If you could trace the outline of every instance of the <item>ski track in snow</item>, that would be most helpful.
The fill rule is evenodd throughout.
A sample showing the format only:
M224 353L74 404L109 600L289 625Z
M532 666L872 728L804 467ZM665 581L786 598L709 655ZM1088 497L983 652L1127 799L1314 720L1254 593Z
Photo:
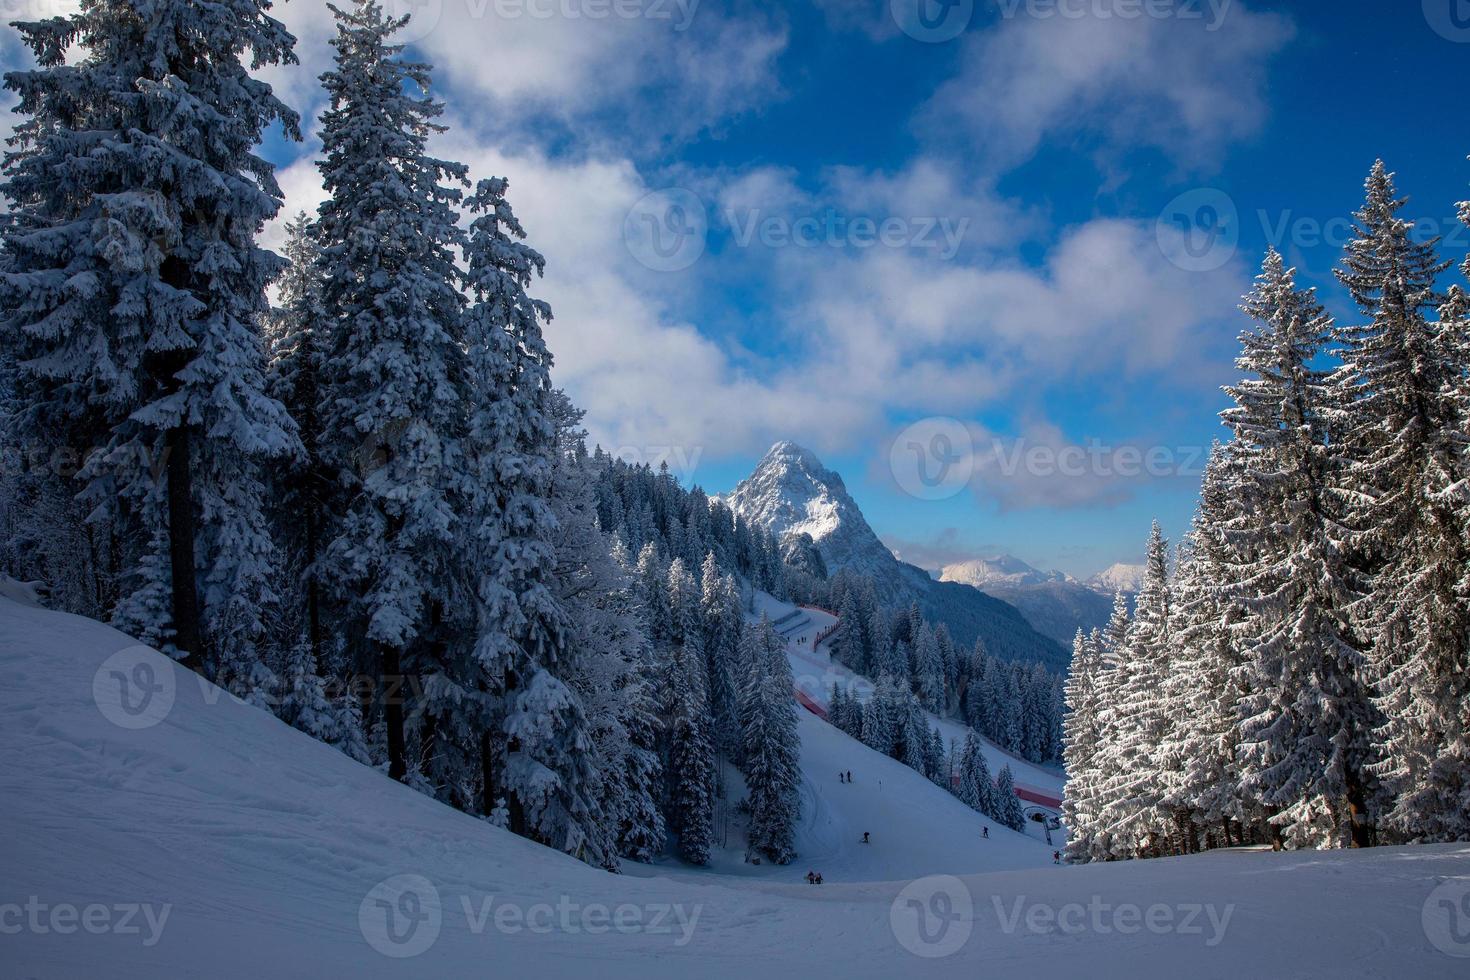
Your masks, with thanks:
M661 865L610 876L437 803L240 703L155 654L143 654L173 701L147 728L122 728L107 686L109 659L136 642L98 623L0 598L0 668L7 708L0 716L6 763L0 772L0 977L428 977L491 976L606 980L937 976L1099 977L1465 977L1467 962L1432 947L1421 920L1445 888L1470 891L1470 845L1278 854L1240 851L1072 868L1034 867L1041 844L1007 832L987 845L956 846L946 834L970 835L976 815L919 776L803 712L804 836L829 883L816 888L799 881L807 862L749 877ZM1066 933L1006 925L1012 910L1097 904L1182 907L1208 903L1231 916L1220 935L1088 927ZM95 906L106 913L141 903L166 916L155 933L135 911L128 928L90 933L54 911ZM385 878L411 874L423 905L377 904ZM593 911L631 908L642 927L612 932ZM413 947L389 939L385 916L398 910L424 913L393 934ZM913 917L927 909L945 917L927 922L922 937ZM909 878L940 872L962 876L910 885ZM837 782L838 767L854 770L853 786ZM863 829L875 831L873 846L854 844ZM544 908L535 929L524 917Z

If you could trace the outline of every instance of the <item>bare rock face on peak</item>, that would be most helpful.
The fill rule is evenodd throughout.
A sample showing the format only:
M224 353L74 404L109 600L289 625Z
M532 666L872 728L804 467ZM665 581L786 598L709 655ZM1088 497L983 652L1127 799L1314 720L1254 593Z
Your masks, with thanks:
M803 534L810 537L829 573L843 570L872 578L879 600L894 608L917 602L928 620L945 623L958 643L968 646L981 637L991 652L1007 659L1044 662L1050 669L1064 670L1070 655L1060 643L1036 631L1016 607L961 583L936 581L922 569L900 561L878 538L838 474L827 468L813 452L786 440L774 445L751 474L725 498L734 511L782 539Z

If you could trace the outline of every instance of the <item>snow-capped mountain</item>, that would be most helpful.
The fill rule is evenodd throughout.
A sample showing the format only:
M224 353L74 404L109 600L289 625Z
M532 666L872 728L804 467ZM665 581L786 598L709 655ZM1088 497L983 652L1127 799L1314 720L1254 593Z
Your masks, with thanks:
M843 568L877 577L891 576L899 562L870 527L837 472L827 469L812 452L785 440L774 445L747 480L742 481L727 498L733 510L782 538L806 532L813 540L830 570Z
M843 569L872 578L880 600L893 607L918 602L927 619L945 623L958 643L969 646L980 636L993 654L1009 659L1041 661L1054 669L1064 669L1070 654L1064 645L1037 631L1022 613L1009 603L959 583L935 581L928 572L899 560L877 537L839 475L825 466L811 451L786 440L773 446L751 474L725 498L735 512L782 538L801 533L809 534L830 573Z
M940 571L940 580L962 583L1015 606L1037 631L1069 647L1078 629L1087 630L1104 625L1111 610L1111 600L1062 572L1040 570L1013 556L1004 555L992 558L978 559L948 565Z
M1012 555L1001 555L996 557L975 559L948 565L942 568L938 577L942 581L957 582L979 588L996 583L1027 585L1069 581L1070 577L1061 572L1040 570Z
M1116 593L1135 594L1140 591L1145 573L1145 565L1117 563L1088 579L1085 583L1095 590L1111 596Z

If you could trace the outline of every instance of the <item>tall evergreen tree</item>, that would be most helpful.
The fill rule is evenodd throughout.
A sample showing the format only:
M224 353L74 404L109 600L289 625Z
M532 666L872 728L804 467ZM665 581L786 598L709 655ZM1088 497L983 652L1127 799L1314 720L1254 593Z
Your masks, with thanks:
M1236 436L1232 451L1241 461L1241 477L1230 487L1245 515L1231 537L1244 552L1247 614L1235 632L1252 675L1243 708L1241 744L1243 790L1275 814L1271 819L1291 846L1370 841L1368 805L1372 795L1370 739L1375 722L1359 644L1346 612L1355 595L1343 557L1346 536L1333 507L1339 471L1329 447L1334 393L1328 378L1315 364L1332 326L1312 291L1298 289L1293 274L1273 249L1243 307L1257 326L1242 335L1242 353L1236 364L1248 377L1227 390L1237 405L1221 415Z
M2 189L12 210L4 230L7 273L0 285L5 346L12 352L18 398L12 418L26 447L89 453L78 477L42 489L66 497L81 493L97 533L120 540L122 570L130 595L113 614L118 625L170 646L185 663L224 680L255 684L276 558L263 513L262 467L300 451L294 426L278 401L266 395L259 324L266 308L265 287L281 270L281 259L256 244L260 227L278 211L282 197L270 164L254 152L267 128L277 124L298 139L297 117L251 71L294 62L294 40L261 0L234 0L204 5L177 0L93 0L71 15L15 25L39 64L5 75L23 118L13 137Z
M406 60L391 39L407 20L389 18L376 0L361 0L350 9L335 8L334 68L322 76L331 105L322 115L324 201L318 215L322 308L328 312L321 453L334 483L334 534L323 557L324 580L347 613L346 631L380 679L390 776L404 779L408 770L403 703L385 693L430 661L446 617L458 609L465 521L463 440L466 414L466 348L455 248L465 240L457 226L460 191L444 182L465 180L465 167L428 156L427 142L444 107L429 97L430 67ZM493 680L514 677L506 650L478 654Z
M793 695L794 681L782 640L765 619L750 631L757 635L751 647L753 655L746 664L744 725L742 747L742 770L748 790L751 819L749 839L752 848L765 854L778 864L787 864L796 856L794 841L796 824L799 817L800 754Z
M1380 694L1382 761L1375 768L1391 801L1384 821L1398 836L1414 840L1452 840L1470 837L1470 793L1463 706L1470 687L1470 604L1461 584L1470 556L1460 488L1468 474L1459 399L1465 378L1464 350L1426 317L1443 300L1436 292L1436 277L1450 264L1437 256L1438 240L1415 242L1391 175L1379 160L1366 182L1367 196L1338 274L1368 322L1342 328L1344 397L1340 425L1350 462L1351 508L1346 518L1371 583L1368 598L1357 606L1359 626L1370 643L1368 668Z

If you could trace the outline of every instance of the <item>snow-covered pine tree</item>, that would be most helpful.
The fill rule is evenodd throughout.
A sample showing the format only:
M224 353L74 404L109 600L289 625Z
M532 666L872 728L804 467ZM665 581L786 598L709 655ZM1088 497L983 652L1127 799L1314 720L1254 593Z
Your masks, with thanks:
M862 718L861 741L870 748L885 755L891 755L897 741L897 737L890 709L894 693L891 679L886 678L879 681L869 699L863 707Z
M465 240L457 224L461 191L443 182L465 180L465 167L429 156L427 142L444 107L429 97L430 67L406 60L391 39L407 18L389 18L376 0L358 0L350 9L332 7L336 22L334 68L322 76L331 104L322 117L323 161L319 164L329 198L319 208L321 307L328 312L323 388L322 461L332 478L334 536L322 555L323 583L345 612L344 631L355 647L361 667L378 676L392 778L405 779L408 770L403 698L385 696L401 677L428 672L449 618L470 606L461 581L472 565L462 549L471 536L460 523L467 519L463 443L467 416L463 299L454 250ZM500 652L478 655L497 687L509 682L513 665L493 660ZM566 702L552 684L537 685L545 707ZM517 803L510 799L512 826L521 829ZM501 774L492 774L489 785L500 785Z
M994 795L996 811L993 815L995 819L1010 829L1020 832L1024 831L1025 821L1024 810L1015 792L1014 778L1009 765L1004 765L998 776L994 790Z
M972 730L967 732L959 758L958 769L959 781L955 791L959 799L973 809L993 819L997 819L994 783L977 734Z
M735 671L744 624L739 587L732 577L721 573L713 551L707 551L703 557L701 572L702 591L700 608L704 631L703 642L710 682L712 732L717 752L723 759L738 759L741 736L737 708L738 697Z
M318 670L335 657L327 641L328 618L316 569L326 540L330 478L321 465L319 443L322 433L322 389L320 375L326 350L326 318L321 307L319 248L315 225L304 211L286 224L287 239L284 252L288 266L277 282L277 303L266 320L264 330L268 356L267 392L282 403L297 425L304 452L289 465L276 469L273 514L274 535L282 550L290 622L304 632Z
M602 627L624 628L582 609L587 634L571 644L567 603L618 589L608 564L608 546L597 530L590 488L568 453L577 454L577 444L562 446L562 424L574 426L581 420L562 400L560 424L549 376L551 361L541 330L551 310L525 292L545 266L541 256L524 243L525 234L506 197L506 179L481 180L467 203L472 216L465 254L471 302L462 319L469 414L463 495L470 521L479 613L475 659L491 713L491 732L502 733L506 741L482 737L482 779L508 800L514 829L595 864L615 866L614 822L601 812L611 762L596 757L584 698L595 688L587 675L594 658L608 655L598 634ZM620 662L601 666L627 672L631 651L621 651ZM615 717L603 715L604 726L616 723ZM504 751L503 773L494 766ZM574 552L560 556L558 543Z
M1232 844L1232 825L1244 822L1237 754L1240 732L1239 704L1248 691L1242 684L1251 680L1230 633L1244 613L1239 599L1238 556L1228 536L1238 508L1229 488L1238 475L1231 472L1233 450L1217 443L1213 448L1203 480L1200 503L1178 573L1178 664L1167 681L1166 697L1174 723L1161 753L1168 786L1165 805L1191 819L1186 838L1193 850L1200 846L1199 831L1217 847Z
M927 623L921 623L915 639L914 652L915 668L914 681L923 707L930 711L940 711L945 707L946 684L946 671L935 634Z
M1144 583L1136 601L1136 615L1129 629L1110 702L1103 714L1108 740L1100 750L1098 759L1101 800L1098 837L1113 858L1161 853L1169 820L1162 808L1164 786L1157 756L1170 724L1161 698L1174 654L1173 599L1168 570L1168 547L1156 521L1149 538Z
M151 614L150 622L117 621L126 628L173 640L170 649L186 663L224 681L261 682L259 650L276 558L263 516L262 465L299 452L294 426L278 401L266 395L259 323L266 308L265 287L281 269L280 258L256 245L258 231L277 212L282 196L271 165L254 152L267 128L277 124L298 139L297 118L251 70L294 62L294 39L259 0L199 4L180 0L94 0L75 13L16 25L39 65L5 76L24 119L16 129L2 187L12 213L4 228L8 271L0 285L5 340L17 368L18 410L12 415L24 445L41 451L89 453L75 481L47 490L83 495L98 535L120 540L120 563L134 591L170 599L128 603L125 610Z
M1100 634L1087 635L1079 627L1075 639L1066 690L1067 711L1063 759L1068 776L1062 803L1062 818L1068 829L1067 853L1070 861L1085 861L1089 858L1091 838L1098 815L1096 811L1094 758L1102 739L1099 717L1098 676L1101 671Z
M799 818L800 752L793 695L794 681L783 642L766 619L750 631L756 634L751 661L747 662L744 694L746 723L743 732L741 757L751 815L749 838L750 846L778 864L787 864L796 856L794 846L795 827Z
M714 822L718 777L712 734L705 658L700 637L699 610L700 592L682 559L676 558L670 565L665 593L670 631L663 666L662 713L666 723L664 766L668 790L667 825L677 839L680 856L692 864L707 864L714 841Z
M1470 682L1470 600L1462 587L1470 552L1463 506L1464 481L1469 475L1460 400L1467 366L1462 344L1451 343L1426 316L1443 300L1436 292L1436 277L1451 264L1438 258L1438 239L1415 242L1391 173L1378 160L1366 182L1367 196L1338 274L1368 322L1342 328L1341 425L1350 462L1347 525L1354 529L1359 561L1371 580L1367 599L1355 607L1357 625L1368 643L1369 671L1384 718L1376 735L1382 760L1375 766L1390 802L1382 821L1395 836L1410 840L1448 841L1470 838L1470 790L1464 708ZM1355 843L1368 842L1364 814L1360 814Z
M585 717L585 751L579 761L537 749L562 784L581 789L568 794L569 801L583 800L581 808L563 803L563 811L576 822L577 834L550 834L579 841L582 860L615 870L619 855L647 862L663 849L664 828L656 797L660 774L657 750L658 709L647 642L638 617L630 573L618 557L627 553L598 529L581 425L583 415L561 391L552 391L546 407L558 436L548 504L556 521L551 543L557 562L550 583L553 599L566 616L565 647L556 669L576 695Z
M1227 486L1243 514L1229 536L1240 551L1245 616L1232 630L1250 676L1242 705L1241 766L1243 792L1273 813L1271 821L1291 847L1371 842L1369 804L1374 795L1370 741L1376 718L1365 681L1361 647L1347 619L1355 595L1343 557L1348 539L1335 514L1337 466L1331 447L1333 385L1316 363L1332 326L1312 290L1297 289L1293 272L1273 249L1242 308L1257 324L1242 335L1242 352L1236 364L1248 376L1227 391L1237 404L1221 416L1235 436L1231 452L1241 468Z

